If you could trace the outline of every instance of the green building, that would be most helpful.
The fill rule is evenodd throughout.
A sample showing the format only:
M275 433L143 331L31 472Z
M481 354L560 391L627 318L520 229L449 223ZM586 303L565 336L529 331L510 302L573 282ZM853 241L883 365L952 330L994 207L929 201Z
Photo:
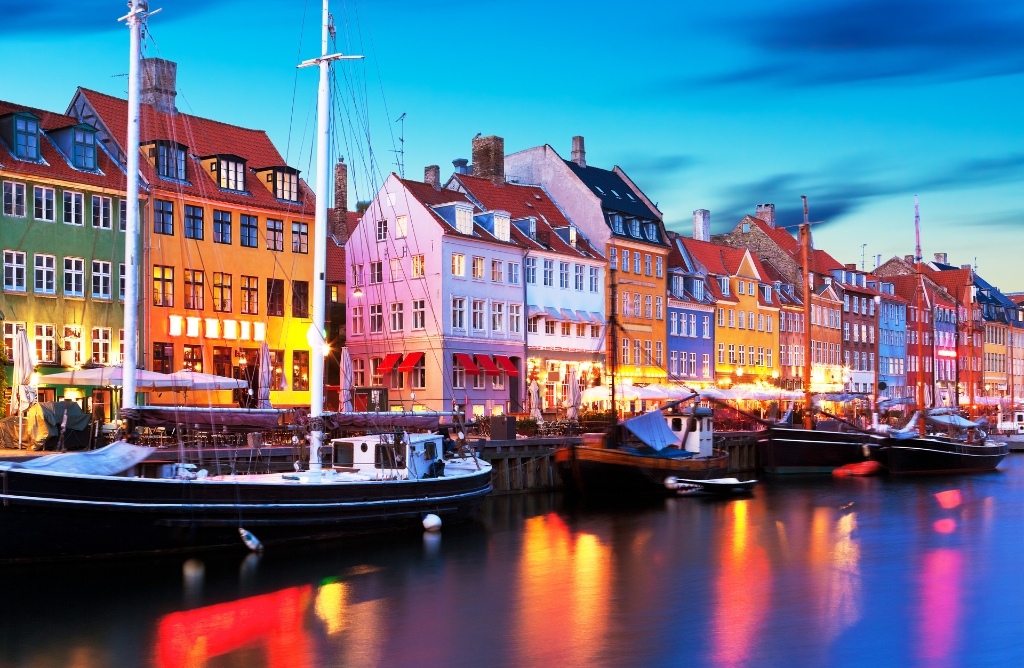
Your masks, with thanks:
M9 356L17 330L24 328L35 349L41 401L67 397L78 400L86 411L102 406L109 419L111 392L101 388L71 388L46 384L46 374L82 367L120 364L123 345L124 235L126 171L113 159L97 137L95 128L70 116L0 101L0 182L2 186L2 210L0 214L0 247L3 253L3 289L0 307L5 347ZM12 367L5 368L9 386Z

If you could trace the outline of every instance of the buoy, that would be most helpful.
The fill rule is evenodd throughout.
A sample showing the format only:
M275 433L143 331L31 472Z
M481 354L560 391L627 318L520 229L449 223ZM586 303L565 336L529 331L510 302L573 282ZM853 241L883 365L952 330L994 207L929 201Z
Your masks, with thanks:
M666 488L670 490L676 490L678 487L678 479L674 476L669 475L664 479L663 483Z
M833 475L838 477L851 476L869 476L877 474L881 472L883 468L881 464L876 461L870 460L868 461L848 464L837 468L832 471Z
M422 522L424 529L428 531L439 531L442 524L441 518L435 514L427 514L424 518Z
M263 547L260 541L249 531L243 528L239 527L238 531L244 544L251 550L255 552L262 551Z

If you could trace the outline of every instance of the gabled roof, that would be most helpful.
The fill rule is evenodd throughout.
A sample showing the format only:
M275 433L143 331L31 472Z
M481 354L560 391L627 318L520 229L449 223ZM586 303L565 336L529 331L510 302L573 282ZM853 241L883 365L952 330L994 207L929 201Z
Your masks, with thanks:
M140 172L149 185L191 196L226 202L242 207L255 207L313 214L315 197L313 191L300 179L299 203L291 203L279 200L262 184L257 182L254 174L247 174L248 194L222 190L194 156L233 154L245 159L248 168L258 169L274 166L285 166L285 161L264 131L249 129L183 113L166 114L145 103L140 108L140 140L142 144L158 140L176 141L189 147L190 156L186 172L188 183L161 179L146 160L140 160ZM80 88L80 92L124 152L127 145L127 100Z
M433 207L446 204L459 203L465 203L473 210L474 214L479 213L479 208L463 193L455 190L437 189L430 185L422 182L403 179L393 172L391 176L398 180L416 200L420 202L434 217L441 226L444 234L478 239L503 244L520 245L514 236L507 242L499 240L479 224L474 223L474 235L464 235L441 216Z
M80 122L75 117L27 106L5 101L0 101L0 117L16 113L31 113L40 119L40 128L45 131L50 131L80 124Z
M345 247L341 242L332 235L328 235L326 249L326 265L325 280L328 282L345 282L347 275Z
M745 258L749 257L751 263L760 280L764 280L765 273L764 268L758 257L746 249L738 248L681 237L681 241L687 250L695 260L705 267L709 273L724 276L736 276Z
M765 272L762 277L763 281L774 284L779 283L785 286L790 285L786 278L783 277L776 267L766 260L761 260L762 266ZM803 302L795 292L791 294L787 292L784 290L776 290L773 292L780 305L790 307L802 307Z
M660 215L648 206L616 172L591 166L581 167L574 162L566 160L566 164L573 173L596 195L600 198L603 207L629 215L643 218L654 221L661 221Z
M773 227L763 220L747 215L740 224L749 224L757 227L776 243L776 245L794 260L798 266L803 266L801 249L799 241L783 228ZM843 269L844 265L840 263L826 252L820 249L812 248L810 255L810 270L815 273L826 274L835 269Z

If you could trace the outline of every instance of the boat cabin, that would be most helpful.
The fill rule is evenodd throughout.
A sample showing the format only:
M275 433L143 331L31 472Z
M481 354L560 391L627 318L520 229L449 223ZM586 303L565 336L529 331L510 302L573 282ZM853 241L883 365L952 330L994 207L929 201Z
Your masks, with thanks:
M666 413L665 418L669 429L680 439L682 448L704 458L712 456L713 440L713 409L691 405L672 412Z
M437 462L443 462L443 449L442 436L438 434L387 433L375 435L332 439L335 469L372 475L376 478L397 479L417 479L436 476Z

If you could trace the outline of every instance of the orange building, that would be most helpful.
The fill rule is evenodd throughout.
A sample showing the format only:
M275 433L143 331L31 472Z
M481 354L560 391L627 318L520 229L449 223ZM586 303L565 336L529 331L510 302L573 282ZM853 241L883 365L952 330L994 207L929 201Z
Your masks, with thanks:
M271 400L274 405L309 405L309 349L306 333L310 325L313 271L314 196L297 171L287 165L264 131L247 129L178 112L175 106L175 64L158 59L144 59L143 68L140 175L146 205L139 225L143 240L140 283L140 367L164 373L187 369L240 378L253 378L262 341L269 343L273 373ZM79 88L69 112L95 121L101 142L124 164L128 101ZM189 394L190 403L228 405L244 398L227 391ZM150 402L167 403L175 399L167 394L151 397Z

